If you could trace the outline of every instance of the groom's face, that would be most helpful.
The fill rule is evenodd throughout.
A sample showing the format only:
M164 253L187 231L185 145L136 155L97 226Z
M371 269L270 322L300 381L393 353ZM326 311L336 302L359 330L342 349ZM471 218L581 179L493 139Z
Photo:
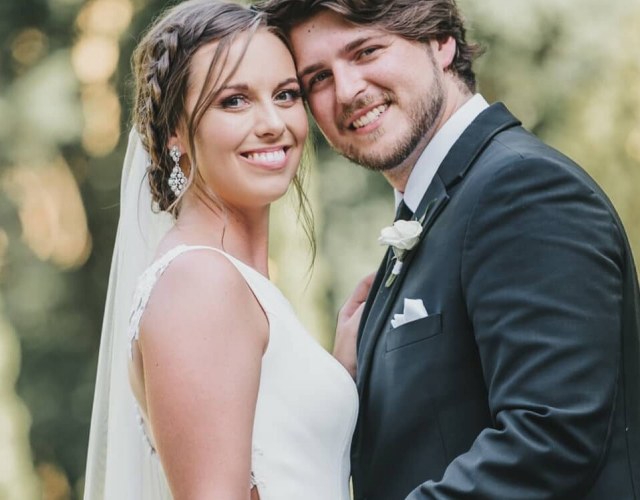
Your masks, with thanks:
M359 26L348 23L332 11L322 11L291 31L291 40L299 74L312 113L322 131L332 146L349 159L373 170L386 171L400 165L434 129L443 108L445 89L443 74L429 45L413 42L376 28Z

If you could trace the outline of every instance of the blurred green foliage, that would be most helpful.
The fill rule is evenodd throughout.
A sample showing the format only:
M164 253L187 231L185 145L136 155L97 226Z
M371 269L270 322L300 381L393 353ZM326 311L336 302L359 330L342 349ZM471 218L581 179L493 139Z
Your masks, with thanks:
M78 498L81 492L103 308L118 214L119 180L128 126L130 91L129 57L142 30L167 3L155 0L1 0L0 11L0 331L0 500L63 499ZM501 100L535 133L582 164L606 189L620 213L636 252L640 249L640 199L634 191L640 184L640 7L631 1L541 0L506 2L502 0L460 0L471 27L470 35L488 50L477 66L481 91L490 102ZM393 217L393 194L382 177L350 164L332 153L316 130L318 145L309 187L317 224L319 254L312 276L307 275L308 248L288 199L275 206L272 243L273 277L293 303L303 321L327 348L331 347L334 318L339 307L357 281L376 268L383 249L376 245L377 232Z

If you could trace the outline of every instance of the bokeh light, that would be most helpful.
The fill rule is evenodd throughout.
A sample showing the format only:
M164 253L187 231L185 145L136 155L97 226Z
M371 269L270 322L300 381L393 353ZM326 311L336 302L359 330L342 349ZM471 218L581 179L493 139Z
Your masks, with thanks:
M63 270L81 266L89 256L91 247L91 238L88 231L86 213L75 180L68 167L61 158L52 164L42 167L17 167L9 171L4 177L2 184L5 191L18 205L23 240L40 260L53 262Z
M159 0L20 0L20 8L3 10L5 24L0 85L0 384L0 500L76 500L81 498L96 360L106 289L119 210L119 185L131 99L128 58L144 27L170 3ZM500 0L459 0L470 24L469 35L488 49L477 65L480 92L490 101L502 101L537 135L581 164L603 186L620 213L637 256L640 248L640 131L640 4L623 0L611 0L604 9L601 0L532 0L523 3ZM384 250L376 241L379 230L393 218L393 196L383 178L341 159L320 138L307 192L315 213L319 255L309 275L309 245L299 225L291 196L277 202L272 211L269 269L273 278L311 333L328 349L332 348L335 314L356 283L375 269Z
M48 38L42 31L32 28L27 28L18 33L11 45L11 50L14 60L23 65L32 65L42 58L48 50Z

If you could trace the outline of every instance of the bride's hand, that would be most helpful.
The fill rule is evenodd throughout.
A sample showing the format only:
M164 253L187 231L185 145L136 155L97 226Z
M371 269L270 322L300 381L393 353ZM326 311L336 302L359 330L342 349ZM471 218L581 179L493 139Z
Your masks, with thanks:
M357 334L366 299L374 279L376 273L372 273L360 282L339 312L333 354L336 359L343 365L355 380L357 363L356 348Z

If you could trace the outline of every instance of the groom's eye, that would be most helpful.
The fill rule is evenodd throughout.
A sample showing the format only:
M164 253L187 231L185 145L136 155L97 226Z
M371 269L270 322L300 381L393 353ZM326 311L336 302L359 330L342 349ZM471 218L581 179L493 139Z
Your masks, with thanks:
M312 89L314 85L321 83L325 80L330 76L330 72L328 71L324 71L319 73L315 76L309 81L309 90L311 90Z
M357 58L358 59L372 55L381 48L377 46L373 46L364 49L358 53Z

